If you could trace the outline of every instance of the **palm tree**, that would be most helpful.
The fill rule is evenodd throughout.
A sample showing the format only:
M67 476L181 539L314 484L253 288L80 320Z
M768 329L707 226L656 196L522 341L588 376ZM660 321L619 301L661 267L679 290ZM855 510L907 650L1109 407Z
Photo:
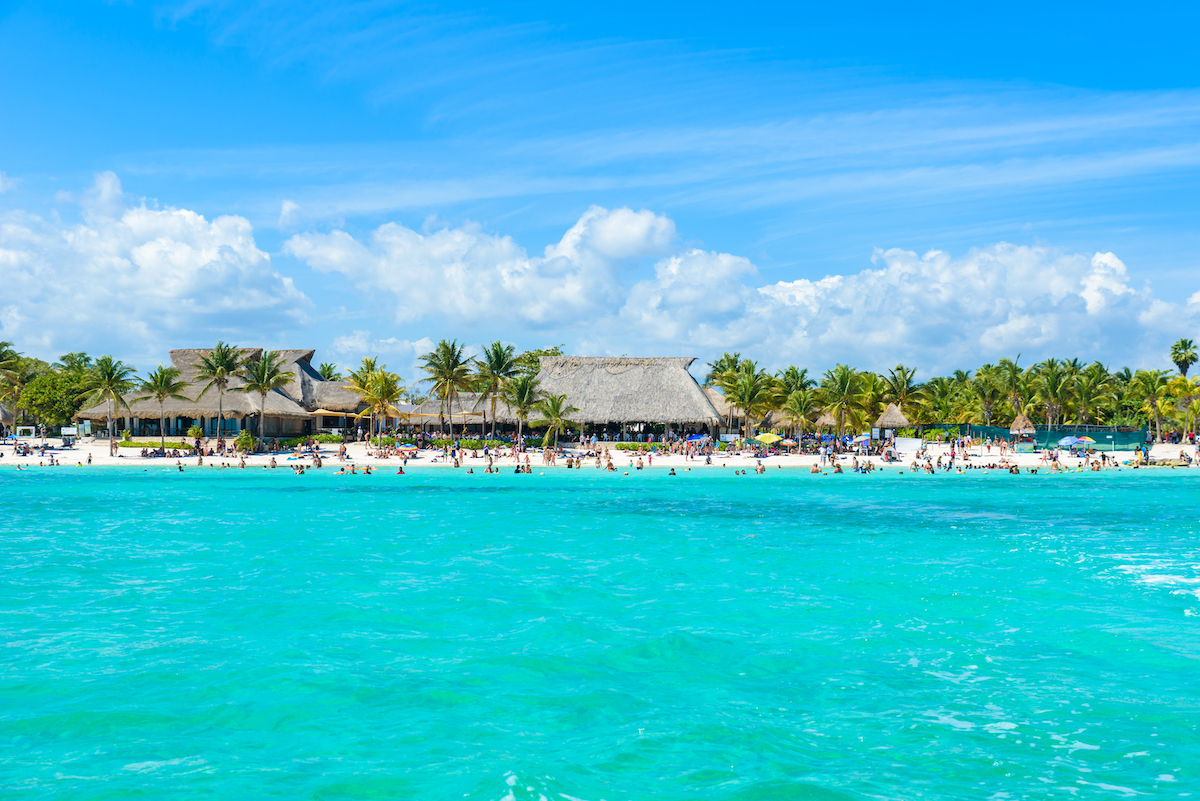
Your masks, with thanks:
M0 380L10 381L15 374L21 367L22 359L21 354L15 350L12 342L6 341L0 341Z
M481 400L491 400L491 410L492 438L496 436L496 406L503 384L516 374L518 366L515 353L515 348L511 345L505 345L498 340L483 348L482 356L476 360L477 370L477 377L480 383L482 392Z
M776 373L776 377L781 389L781 395L786 398L796 391L810 389L816 385L816 381L809 376L807 368L798 368L794 365Z
M472 383L471 362L464 356L465 346L457 344L457 340L448 341L443 339L438 344L434 350L421 356L423 363L421 367L428 375L427 381L431 382L433 391L439 397L441 414L445 415L449 409L450 439L454 437L452 413L453 405L459 391L468 389Z
M156 400L160 407L160 447L165 453L165 400L169 399L182 400L191 400L181 393L190 384L180 379L181 372L173 367L165 367L161 365L147 375L139 388L141 392L146 393L141 397L135 398L134 401L149 400Z
M230 381L240 367L240 360L237 347L218 341L216 347L201 357L193 366L197 371L197 381L207 381L197 397L198 402L211 388L216 387L218 395L218 409L217 436L220 437L223 420L223 396L227 389Z
M868 420L875 420L882 413L886 399L890 393L890 388L885 378L873 372L863 370L860 374L859 405L862 417Z
M1001 388L994 378L993 371L980 368L968 385L971 394L978 405L984 425L990 426L997 404L1005 397Z
M88 372L79 386L80 396L86 405L94 405L105 400L109 402L108 425L110 455L115 447L114 438L115 413L118 406L129 407L123 396L135 388L136 377L134 369L130 366L105 354L99 358Z
M358 415L359 417L370 412L372 419L372 434L376 432L378 420L385 419L393 414L399 417L404 417L396 406L406 390L400 383L400 377L383 369L379 369L370 374L368 385L360 394L368 405L368 409Z
M516 413L518 417L518 430L517 443L522 442L523 424L527 418L530 410L535 408L541 400L543 394L540 389L540 382L532 375L522 374L510 381L505 383L502 390L502 396L504 400Z
M821 391L826 410L838 421L838 437L843 435L847 419L854 419L859 408L860 394L860 374L849 365L840 364L825 372L821 382Z
M383 368L377 364L377 357L364 357L358 369L349 371L347 382L349 388L365 400L372 392L372 387L376 374ZM375 418L374 413L372 409L369 429L373 434L375 426ZM361 414L357 416L361 419Z
M1171 359L1178 368L1182 376L1186 377L1188 370L1197 360L1197 350L1194 342L1190 339L1183 338L1179 340L1172 345L1170 352Z
M743 413L743 437L748 439L751 421L755 418L763 418L771 409L775 408L778 398L778 392L774 380L764 371L756 370L754 362L746 361L725 378L725 397L730 406L739 408Z
M1168 390L1167 371L1153 370L1139 370L1134 375L1130 385L1130 390L1142 404L1139 410L1147 414L1153 419L1155 426L1155 440L1161 442L1162 409L1159 401L1166 397Z
M710 371L705 376L704 386L719 386L719 379L725 374L737 369L741 363L740 354L736 352L732 353L725 352L720 358L709 364Z
M243 382L242 386L236 387L235 391L260 394L259 441L263 441L265 430L265 402L267 395L287 385L294 376L294 373L282 371L282 359L275 351L263 351L258 360L246 359L236 374Z
M913 401L920 391L921 385L913 380L916 372L916 368L907 368L902 364L898 364L890 370L886 379L888 390L888 398L898 406L903 414L910 411Z
M1076 379L1074 387L1074 400L1077 422L1082 425L1087 425L1090 421L1099 419L1101 408L1112 401L1112 380L1106 368L1098 361L1087 367Z
M962 389L951 379L946 377L935 377L926 383L921 391L922 403L928 417L926 422L949 422L954 418L956 405Z
M576 407L568 405L566 394L547 394L535 407L545 418L532 423L537 426L546 425L547 431L543 441L543 447L549 444L552 433L554 446L557 449L559 432L566 430L570 423L569 416L580 410Z
M794 430L802 435L806 424L811 418L812 414L819 409L819 405L816 390L807 388L796 390L789 394L782 408L787 417L795 426Z
M342 380L341 372L337 365L329 362L320 363L320 365L317 371L324 381L338 381Z

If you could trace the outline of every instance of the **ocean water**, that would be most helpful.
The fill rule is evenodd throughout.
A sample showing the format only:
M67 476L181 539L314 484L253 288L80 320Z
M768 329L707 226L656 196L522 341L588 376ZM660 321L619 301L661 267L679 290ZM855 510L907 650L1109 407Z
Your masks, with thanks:
M318 472L65 468L0 473L6 504L0 554L0 799L606 799L869 799L1175 798L1200 793L1200 476L1171 470L1067 475L810 476L797 470L735 477L728 471L608 473L591 470L492 476L434 469L353 478Z

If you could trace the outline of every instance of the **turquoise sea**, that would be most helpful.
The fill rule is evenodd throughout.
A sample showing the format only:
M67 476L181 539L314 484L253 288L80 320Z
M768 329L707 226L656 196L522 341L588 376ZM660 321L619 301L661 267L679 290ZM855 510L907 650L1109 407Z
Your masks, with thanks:
M6 505L0 548L0 799L583 799L972 799L1180 797L1200 791L1200 475L1163 471L1064 475L810 476L801 470L735 477L728 471L602 473L592 470L492 476L440 469L347 478L319 472L64 468L0 472Z

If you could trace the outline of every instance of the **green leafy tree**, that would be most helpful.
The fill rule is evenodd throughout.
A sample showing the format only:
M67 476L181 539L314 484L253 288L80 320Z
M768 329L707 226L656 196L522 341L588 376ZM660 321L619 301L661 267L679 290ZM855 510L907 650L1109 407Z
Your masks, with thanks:
M547 394L539 401L534 408L543 415L543 419L533 422L535 426L546 426L547 430L543 442L543 448L550 443L553 436L553 446L557 447L560 432L566 431L571 423L569 416L580 410L576 407L569 405L565 394Z
M143 394L134 401L149 400L155 400L160 407L160 446L165 452L165 401L169 399L190 401L182 392L189 386L188 382L180 380L180 371L173 367L165 367L160 365L146 376L138 390Z
M80 408L80 389L85 374L58 370L49 370L37 376L25 385L19 397L18 408L28 412L41 422L52 427L66 425Z
M732 353L726 352L716 360L708 365L709 370L705 377L704 386L720 386L722 377L738 369L741 363L740 353L736 352Z
M915 381L916 369L907 367L902 364L897 364L894 368L890 369L886 378L887 392L887 400L896 403L897 407L907 416L911 413L916 400L919 396L921 387L920 383Z
M516 357L518 374L536 376L540 370L540 362L543 357L557 357L565 355L564 345L560 345L549 348L525 351Z
M504 384L515 376L519 369L514 347L496 340L484 348L481 356L476 359L476 373L479 383L482 400L490 400L491 413L492 438L496 436L496 405Z
M1147 415L1154 422L1155 430L1155 441L1162 442L1162 428L1163 408L1161 401L1167 397L1168 391L1167 371L1159 370L1139 370L1134 375L1130 385L1130 390L1141 403L1140 411Z
M745 361L731 375L723 378L726 401L743 412L743 437L748 439L752 420L764 418L768 412L775 408L778 400L778 388L773 378L764 371L756 369L754 362Z
M265 428L265 403L267 395L287 385L294 376L292 372L282 371L283 362L278 353L271 351L264 351L258 360L247 359L243 361L236 375L242 380L243 385L235 388L235 391L260 395L260 408L258 437L260 441L264 438Z
M115 449L115 417L118 407L130 408L123 396L133 390L136 385L136 375L133 368L119 360L114 359L109 355L99 357L86 374L79 387L80 395L85 405L91 406L107 401L109 407L107 417L110 453Z
M819 409L818 393L814 389L807 388L796 390L789 394L781 409L788 420L793 424L794 430L802 435L805 430L807 423L811 422L813 416Z
M325 362L320 364L318 371L323 380L330 381L338 381L342 380L342 375L340 369L334 363Z
M372 418L372 432L377 433L379 421L391 416L404 417L396 405L402 398L404 390L399 376L380 368L370 374L365 391L360 394L369 409L359 415L370 413Z
M810 389L816 386L816 381L808 375L808 370L793 365L776 373L776 379L779 385L781 395L785 398L797 391Z
M223 398L231 380L241 368L241 358L237 347L218 340L216 347L200 357L199 361L193 365L197 372L197 381L206 382L197 397L197 401L211 389L216 388L218 396L218 419L217 428L219 437L223 421Z

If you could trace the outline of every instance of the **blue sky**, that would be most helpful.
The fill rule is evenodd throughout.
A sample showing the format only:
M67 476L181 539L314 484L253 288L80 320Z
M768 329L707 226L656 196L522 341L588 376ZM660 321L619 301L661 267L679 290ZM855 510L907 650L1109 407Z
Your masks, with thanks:
M573 352L711 356L736 348L774 368L793 362L819 371L841 360L879 369L905 360L927 375L1008 355L1098 358L1113 365L1168 366L1164 348L1179 335L1200 338L1196 220L1200 174L1200 73L1189 38L1200 12L1183 4L1146 11L1127 4L1008 4L998 7L801 4L522 4L518 7L401 3L6 3L0 11L0 273L13 295L0 309L0 337L48 359L75 348L114 353L147 368L170 349L216 341L319 348L318 357L349 364L375 353L405 373L430 339L507 340L522 348L563 343Z

